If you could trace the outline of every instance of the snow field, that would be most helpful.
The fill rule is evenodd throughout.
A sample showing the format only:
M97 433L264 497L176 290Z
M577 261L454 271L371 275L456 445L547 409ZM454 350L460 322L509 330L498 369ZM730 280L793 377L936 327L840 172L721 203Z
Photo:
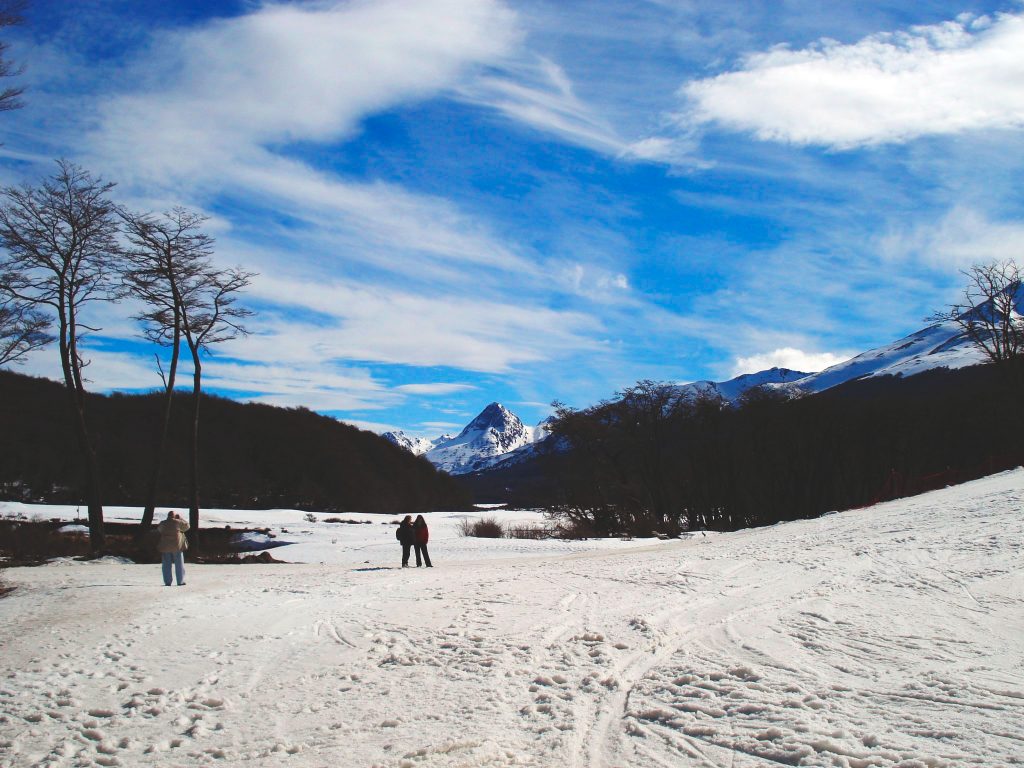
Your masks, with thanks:
M184 765L381 766L756 766L779 765L930 767L1024 763L1024 574L1021 568L1023 470L926 495L815 520L674 542L548 542L457 539L455 516L431 515L433 569L395 569L398 550L391 525L304 523L302 512L229 513L274 521L304 543L272 550L327 563L247 566L189 566L187 587L162 587L157 566L100 563L6 570L3 576L18 589L0 602L0 764L5 766Z

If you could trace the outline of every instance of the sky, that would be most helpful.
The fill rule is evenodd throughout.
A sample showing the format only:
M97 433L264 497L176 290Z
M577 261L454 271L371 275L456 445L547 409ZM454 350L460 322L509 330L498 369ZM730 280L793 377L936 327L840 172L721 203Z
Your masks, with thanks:
M0 185L38 184L63 156L116 185L113 198L134 210L161 212L179 204L208 217L205 230L216 239L216 263L258 272L242 301L255 312L246 337L217 346L203 367L207 390L236 399L317 410L375 431L398 428L428 438L460 428L491 401L500 401L530 424L548 416L553 399L582 408L642 379L666 381L722 380L778 365L812 372L920 329L928 316L957 300L966 266L1024 253L1024 3L932 0L863 2L652 0L403 0L272 2L228 0L31 0L22 26L2 31L27 85L24 109L0 114ZM160 386L154 348L142 340L130 301L89 307L88 374L93 391L143 391ZM35 352L18 370L58 379L55 348Z

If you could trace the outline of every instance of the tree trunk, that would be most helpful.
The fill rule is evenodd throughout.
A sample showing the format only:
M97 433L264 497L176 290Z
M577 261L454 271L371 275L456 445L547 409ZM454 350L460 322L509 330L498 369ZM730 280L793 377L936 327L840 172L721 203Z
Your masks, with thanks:
M189 502L189 530L190 544L196 551L199 547L199 458L198 451L200 398L201 394L201 365L198 348L190 344L194 366L193 385L192 431L190 443Z
M60 338L59 342L62 367L80 453L85 462L86 474L86 497L90 536L90 548L94 553L102 551L105 546L105 538L99 465L95 450L90 441L85 416L84 390L81 381L76 352L73 346L68 343L68 324L62 313L60 324Z
M171 363L165 384L164 411L159 436L155 445L152 470L147 489L146 502L136 539L140 541L152 525L155 512L156 497L158 491L172 410L173 395L176 378L176 372L180 351L180 330L176 325L173 339Z

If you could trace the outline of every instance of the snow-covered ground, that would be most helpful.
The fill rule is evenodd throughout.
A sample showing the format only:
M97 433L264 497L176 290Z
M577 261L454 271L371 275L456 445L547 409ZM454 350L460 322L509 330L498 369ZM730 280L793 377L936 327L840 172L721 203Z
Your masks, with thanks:
M762 529L669 542L552 542L467 540L456 537L457 516L431 514L433 569L398 569L393 529L375 517L372 525L307 524L300 512L214 513L220 524L259 523L301 543L272 552L306 564L188 567L188 586L164 588L156 566L79 563L3 571L15 591L0 603L0 765L18 766L254 764L292 766L753 766L783 764L834 766L998 766L1024 763L1024 570L1022 562L1024 471L1018 470L955 488L862 510ZM6 507L0 511L74 517L55 509Z

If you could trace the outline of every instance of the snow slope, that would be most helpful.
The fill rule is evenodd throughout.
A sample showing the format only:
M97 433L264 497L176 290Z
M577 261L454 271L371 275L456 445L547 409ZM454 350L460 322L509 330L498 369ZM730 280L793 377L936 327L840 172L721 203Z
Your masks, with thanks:
M987 362L985 357L953 323L941 323L928 327L895 342L863 353L849 360L798 380L795 384L802 390L813 394L854 379L891 375L898 376L909 376L938 368L958 369Z
M385 766L389 768L496 766L746 766L791 765L924 768L1019 765L1024 754L1024 515L1024 471L1019 470L911 499L768 528L669 542L590 542L470 541L453 537L454 516L431 515L433 569L396 569L392 526L303 523L301 512L248 513L309 541L306 556L321 557L336 534L336 559L327 565L189 566L187 587L159 587L158 567L102 563L5 570L2 577L17 589L0 603L0 764L7 766L152 765ZM8 511L64 515L62 510L8 507Z

